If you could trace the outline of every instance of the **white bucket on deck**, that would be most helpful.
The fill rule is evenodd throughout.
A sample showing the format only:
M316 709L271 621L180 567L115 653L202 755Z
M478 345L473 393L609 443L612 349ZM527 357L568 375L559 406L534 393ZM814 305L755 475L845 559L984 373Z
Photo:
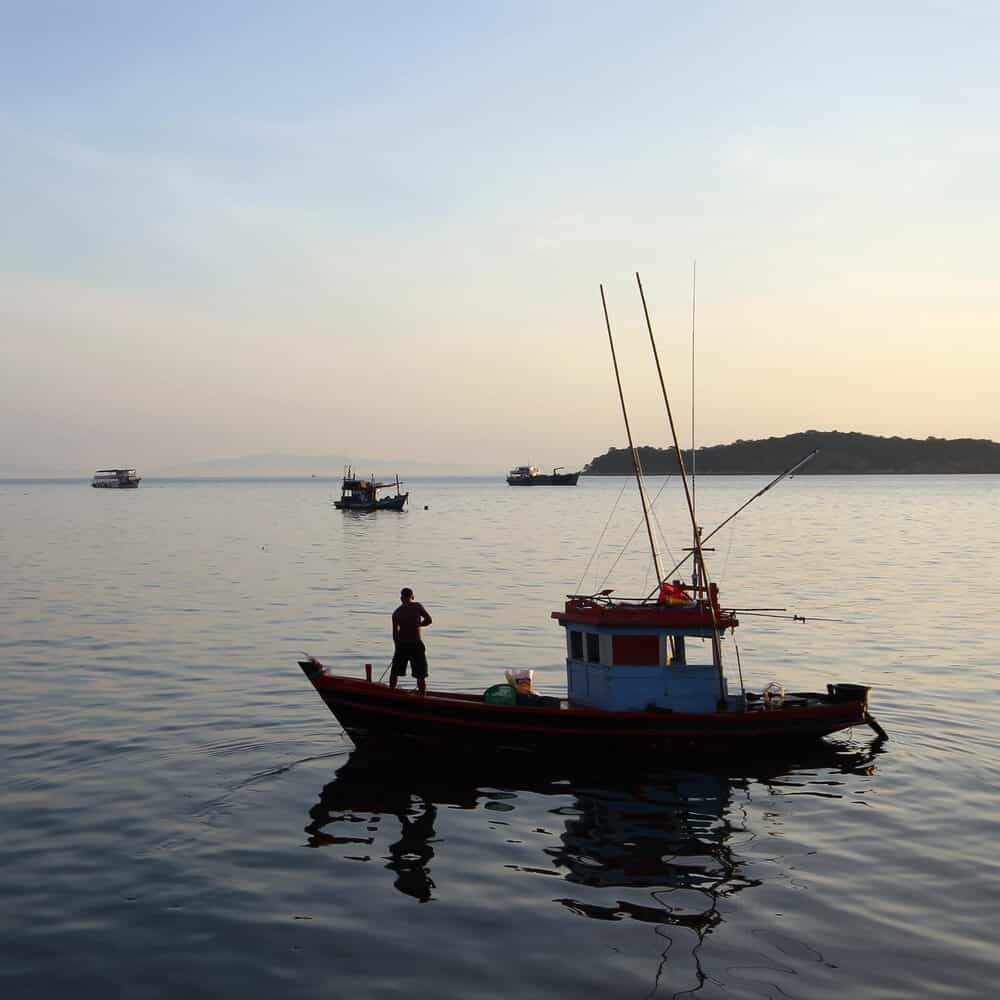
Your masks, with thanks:
M520 693L532 693L532 686L533 670L529 669L519 669L517 670L505 670L505 676L508 682Z

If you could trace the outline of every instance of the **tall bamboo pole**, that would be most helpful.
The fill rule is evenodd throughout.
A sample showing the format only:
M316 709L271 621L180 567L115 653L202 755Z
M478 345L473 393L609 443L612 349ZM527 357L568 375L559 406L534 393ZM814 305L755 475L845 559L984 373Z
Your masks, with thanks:
M622 387L617 359L608 313L603 285L601 283L600 290L603 311L606 324L620 402L630 450L632 455L634 471L639 491L645 523L655 569L658 581L662 581L662 571L651 525L638 455L635 448L630 428Z
M691 459L692 499L692 510L696 510L696 445L695 422L695 349L696 298L697 264L695 259L692 268L691 332Z
M719 672L720 699L724 697L721 655L721 647L717 616L711 592L711 586L705 563L696 519L693 499L677 434L650 319L640 275L636 272L636 277L662 393L689 512L693 534L696 562L711 614L713 625L712 647L713 651L713 661Z
M696 280L697 276L696 263L694 260L692 270L691 322L691 510L695 525L694 550L699 546L699 530L696 523L696 506L697 502L696 467L695 392L695 354L696 340L695 336L696 322ZM695 588L699 585L697 561L693 572Z

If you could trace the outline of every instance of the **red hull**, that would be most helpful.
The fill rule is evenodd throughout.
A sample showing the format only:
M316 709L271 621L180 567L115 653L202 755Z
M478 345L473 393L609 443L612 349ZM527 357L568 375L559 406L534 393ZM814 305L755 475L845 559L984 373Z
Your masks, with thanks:
M588 709L490 705L479 695L429 692L424 696L369 681L332 675L313 661L302 661L300 665L321 697L356 745L401 742L452 751L517 751L550 755L581 754L588 756L659 751L745 752L769 745L815 739L858 725L869 724L866 686L832 684L827 694L812 693L788 694L783 707L696 714L662 711L618 712Z

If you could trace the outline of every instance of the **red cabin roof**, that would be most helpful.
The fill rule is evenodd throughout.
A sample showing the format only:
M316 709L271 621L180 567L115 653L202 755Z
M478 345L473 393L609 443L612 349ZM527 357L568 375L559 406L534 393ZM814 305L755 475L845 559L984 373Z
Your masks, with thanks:
M686 604L668 603L661 601L628 599L616 600L604 595L592 596L568 595L564 610L551 612L551 617L564 625L573 624L595 627L634 627L660 629L712 629L716 627L721 631L738 626L738 621L734 612L721 609L717 602L717 592L713 584L712 593L715 614L707 601L699 601Z

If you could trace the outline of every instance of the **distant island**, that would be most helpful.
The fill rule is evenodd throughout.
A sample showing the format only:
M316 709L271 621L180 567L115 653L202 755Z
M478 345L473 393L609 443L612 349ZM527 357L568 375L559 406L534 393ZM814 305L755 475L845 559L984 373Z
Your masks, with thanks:
M731 475L744 474L777 475L816 448L820 453L799 471L803 474L1000 474L1000 444L989 440L928 438L923 440L895 437L883 437L853 432L808 430L804 432L759 440L738 440L731 444L697 448L694 453L696 473L700 475ZM583 469L583 475L631 475L633 470L629 449L612 447L604 454L594 458ZM677 472L677 461L673 449L642 446L637 448L645 475L665 475ZM691 470L691 450L684 450L685 466Z

